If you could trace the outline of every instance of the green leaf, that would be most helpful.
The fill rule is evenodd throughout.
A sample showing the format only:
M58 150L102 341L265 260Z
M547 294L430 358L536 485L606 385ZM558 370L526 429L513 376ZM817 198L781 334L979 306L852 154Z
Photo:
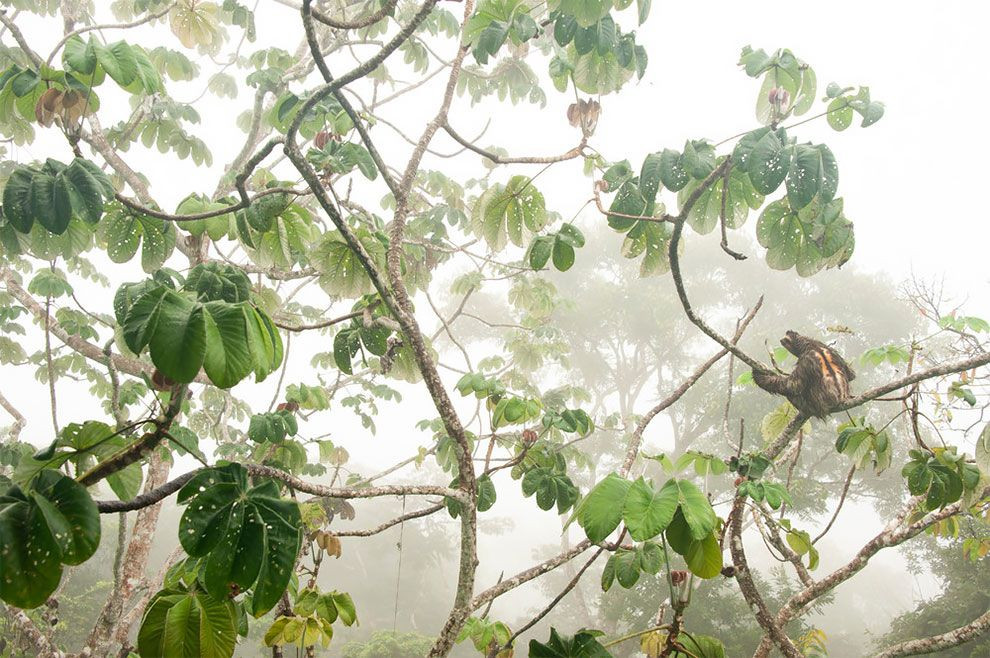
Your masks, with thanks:
M680 509L689 528L692 536L695 540L701 540L714 530L717 518L707 497L697 486L686 480L671 479L663 487L673 486L676 490Z
M674 192L678 191L686 185L690 179L690 176L686 170L680 153L671 149L664 149L660 156L659 171L661 181L664 187Z
M261 616L275 605L288 585L301 543L301 519L297 503L280 498L277 485L268 479L249 489L246 470L237 463L202 471L179 491L179 503L188 505L180 520L179 537L184 549L192 557L208 556L206 566L207 589L216 595L223 593L232 582L243 589L253 586L251 611L254 616Z
M142 267L147 274L157 271L165 262L174 250L176 242L176 232L172 223L130 212L118 204L114 204L113 208L108 212L102 224L106 237L108 255L113 262L122 263L131 260L136 254L138 247L142 245Z
M203 364L208 341L206 319L202 306L172 291L167 291L161 299L156 326L149 342L151 357L157 368L167 377L177 382L190 382L195 378ZM211 349L216 349L216 340L211 342Z
M562 0L560 4L560 9L562 13L572 15L580 26L587 27L597 24L608 12L612 5L611 0Z
M840 132L848 128L852 123L854 112L847 99L843 98L836 98L831 101L827 107L827 122L833 129Z
M825 204L834 198L838 183L838 171L834 156L827 146L797 145L795 148L793 161L787 176L787 193L791 208L798 211L817 197Z
M480 512L488 511L496 502L497 496L495 487L490 477L485 474L477 479L477 510Z
M767 131L754 146L748 160L747 170L754 187L760 194L767 195L773 193L784 180L788 173L790 166L790 150L786 148L776 133L772 131Z
M479 198L476 210L481 216L481 233L492 248L502 248L506 235L516 246L523 246L525 234L538 231L545 226L547 219L544 197L533 184L530 177L518 175L511 178L505 186L495 185Z
M549 260L554 249L555 241L554 236L536 236L530 245L526 259L532 269L537 270L543 269Z
M202 365L207 375L214 384L222 389L232 387L253 371L256 365L250 347L250 333L256 312L252 306L246 302L235 304L213 301L202 306L205 320L205 351Z
M198 264L191 269L184 284L184 289L195 292L198 299L202 301L222 301L234 303L250 300L251 284L247 276L241 268L223 263L210 262Z
M678 505L679 497L677 487L671 485L672 479L657 493L642 478L638 478L629 489L623 510L623 519L633 539L637 541L645 541L658 535L670 524Z
M159 591L148 604L138 634L138 651L144 656L172 656L214 658L228 658L233 655L237 637L234 605L231 601L218 600L204 592L187 591L183 588L170 588Z
M613 473L596 485L581 502L576 511L578 521L590 540L595 543L603 541L617 528L622 519L626 498L633 483Z
M575 255L574 248L569 244L558 237L554 242L553 247L553 263L555 268L559 271L563 272L568 270L573 266L575 259Z
M693 541L684 556L689 569L698 577L709 579L720 575L723 564L722 552L717 539L714 534L709 534L700 540Z
M580 631L573 636L560 635L555 628L551 628L549 641L544 644L534 639L530 640L529 647L529 658L611 658L611 654L597 641L596 636L600 632Z
M663 175L662 168L663 156L659 153L651 153L645 157L641 170L640 177L640 190L643 197L649 204L654 202L660 187Z
M9 488L0 498L0 580L0 598L18 608L33 608L43 603L59 585L63 564L76 565L88 560L98 547L100 538L100 523L98 510L84 487L57 470L47 469L40 472L25 491L16 485Z
M334 232L328 232L324 236L314 255L314 264L321 273L320 284L323 289L330 294L348 298L352 298L375 291L358 255L345 243L340 235ZM383 265L385 252L384 246L374 237L359 231L357 236L376 265Z
M31 203L32 180L37 171L29 167L17 167L10 175L3 191L3 213L6 220L18 231L22 233L28 233L34 221L34 213Z
M128 43L121 41L104 46L94 41L95 54L99 63L109 77L122 87L126 87L134 81L137 75L137 64L134 53Z
M77 35L73 35L66 43L62 55L62 61L66 68L86 76L92 75L95 71L97 60L94 40L85 41Z

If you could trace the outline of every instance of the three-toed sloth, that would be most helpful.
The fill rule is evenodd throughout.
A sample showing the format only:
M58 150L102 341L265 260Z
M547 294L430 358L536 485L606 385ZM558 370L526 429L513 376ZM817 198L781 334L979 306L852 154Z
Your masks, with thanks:
M753 369L753 377L756 384L768 392L785 396L800 412L823 419L840 403L849 396L849 382L855 378L855 373L837 352L821 342L801 335L793 331L787 331L780 343L799 360L790 375L779 374L765 369Z

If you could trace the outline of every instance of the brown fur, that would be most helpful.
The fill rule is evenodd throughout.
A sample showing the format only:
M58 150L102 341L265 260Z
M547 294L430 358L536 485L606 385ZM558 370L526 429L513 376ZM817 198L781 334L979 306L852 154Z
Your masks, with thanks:
M823 343L788 330L780 343L799 360L789 376L762 369L753 371L753 377L756 384L768 392L784 396L800 411L823 419L841 402L849 396L849 382L855 378L855 373L838 353Z

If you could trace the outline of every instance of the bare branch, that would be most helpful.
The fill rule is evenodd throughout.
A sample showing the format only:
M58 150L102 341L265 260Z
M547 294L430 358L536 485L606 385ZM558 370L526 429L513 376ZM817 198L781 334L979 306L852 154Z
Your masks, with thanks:
M689 320L707 335L726 349L732 352L735 356L754 369L766 369L761 363L747 354L730 342L711 327L695 312L688 299L680 268L678 249L685 222L691 210L703 194L716 180L727 172L732 164L731 157L727 157L719 166L714 169L688 197L682 206L679 214L673 218L674 226L668 246L668 254L671 272L679 298Z
M642 440L643 434L649 424L657 415L677 402L701 377L709 369L730 351L724 348L702 364L676 389L666 398L657 404L641 418L631 437L625 460L619 472L623 477L628 476L638 453ZM737 325L737 328L730 345L736 344L762 306L762 296L756 304Z
M501 156L481 148L461 136L450 126L449 121L445 120L442 127L452 138L467 149L486 158L496 164L551 164L569 160L579 157L587 144L587 138L583 137L577 146L557 156L511 157Z
M990 630L990 610L989 610L969 623L944 633L924 638L907 641L890 647L877 654L875 658L895 658L901 656L907 656L934 653L938 651L955 647L974 639Z
M742 524L745 507L745 497L737 495L731 512L730 549L735 569L735 575L741 591L761 627L787 658L802 658L803 655L783 631L784 624L772 617L752 577L745 554L742 538Z
M373 528L364 530L341 531L333 533L339 537L366 537L378 534L394 526L409 520L424 517L432 514L445 508L445 503L438 503L422 509L411 512L405 514L385 522Z
M31 48L23 34L15 23L7 17L6 9L0 9L0 21L10 32L16 42L21 49L28 57L37 69L41 68L43 61L39 55Z

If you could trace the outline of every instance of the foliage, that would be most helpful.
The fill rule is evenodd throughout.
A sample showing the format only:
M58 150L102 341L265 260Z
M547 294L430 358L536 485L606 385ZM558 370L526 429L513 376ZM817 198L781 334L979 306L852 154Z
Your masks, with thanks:
M64 565L78 565L90 558L99 544L100 534L99 515L96 506L83 486L58 471L47 469L38 473L25 488L14 484L0 496L0 548L0 598L12 605L24 608L33 608L43 603L59 585Z

